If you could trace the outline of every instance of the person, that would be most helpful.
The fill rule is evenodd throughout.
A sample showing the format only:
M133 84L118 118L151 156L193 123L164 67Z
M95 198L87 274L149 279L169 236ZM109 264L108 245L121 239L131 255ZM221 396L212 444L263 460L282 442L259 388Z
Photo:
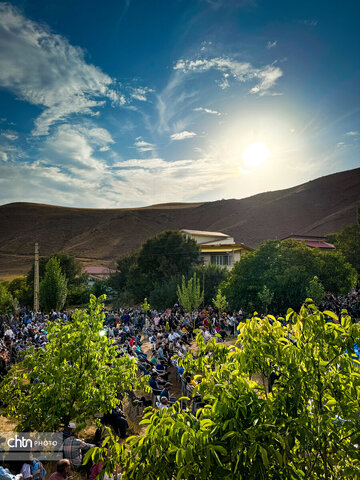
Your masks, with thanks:
M57 462L56 471L50 475L49 480L64 480L64 479L69 477L70 476L71 466L70 461L67 459L62 459Z
M169 408L170 407L170 403L167 397L163 396L162 398L161 396L160 402L157 402L156 405L159 410L161 410L165 408Z
M165 397L167 398L170 404L174 403L177 399L175 398L171 398L170 395L169 388L172 384L170 382L166 382L166 383L163 389L160 394L160 398Z
M82 460L83 452L88 450L96 445L87 443L77 438L75 434L75 430L76 426L74 423L70 423L66 429L71 431L71 435L64 439L64 457L70 461L72 466L78 469L82 466Z
M5 468L4 467L0 465L0 480L22 480L22 478L23 478L21 474L15 475L11 473L9 469Z
M153 372L148 382L149 386L154 390L162 390L162 386L161 383L165 383L159 380L159 375L155 372Z

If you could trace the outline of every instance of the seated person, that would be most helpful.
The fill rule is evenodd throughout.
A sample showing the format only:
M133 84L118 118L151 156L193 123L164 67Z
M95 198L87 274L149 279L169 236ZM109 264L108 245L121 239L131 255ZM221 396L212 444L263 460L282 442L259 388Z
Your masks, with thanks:
M165 382L159 379L159 377L158 373L154 372L151 375L151 376L148 383L151 388L152 388L153 392L156 391L161 391Z
M159 410L161 410L165 408L169 408L171 405L168 399L164 396L162 398L161 396L160 402L157 402L156 405Z
M160 398L165 397L167 398L170 404L171 404L175 403L177 399L175 398L171 398L169 390L168 390L171 385L173 385L169 382L166 382L166 383L163 390L162 390L160 394Z

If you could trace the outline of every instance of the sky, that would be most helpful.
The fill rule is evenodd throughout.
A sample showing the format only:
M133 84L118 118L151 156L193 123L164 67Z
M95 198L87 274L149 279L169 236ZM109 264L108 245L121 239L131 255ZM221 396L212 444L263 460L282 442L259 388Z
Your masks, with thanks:
M326 175L360 166L360 75L359 34L360 5L357 0L114 0L15 0L0 4L0 204L23 201L77 207L125 208L172 202L198 202L247 197L262 192L286 188Z

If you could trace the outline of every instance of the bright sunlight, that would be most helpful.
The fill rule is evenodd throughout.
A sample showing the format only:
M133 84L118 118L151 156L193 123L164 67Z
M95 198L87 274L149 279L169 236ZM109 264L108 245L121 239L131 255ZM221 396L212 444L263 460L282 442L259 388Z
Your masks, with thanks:
M243 150L242 157L244 164L248 167L256 167L262 165L268 158L270 154L270 151L267 145L263 142L255 142L250 144Z

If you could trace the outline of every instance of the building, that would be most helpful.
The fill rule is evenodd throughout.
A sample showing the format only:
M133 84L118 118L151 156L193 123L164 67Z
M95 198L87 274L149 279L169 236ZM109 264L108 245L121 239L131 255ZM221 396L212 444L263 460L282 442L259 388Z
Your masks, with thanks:
M325 250L330 250L335 249L334 245L325 241L325 237L321 236L303 235L295 235L293 234L288 236L281 239L281 240L285 240L289 239L298 241L302 241L307 246L311 248L319 248Z
M109 278L111 273L113 273L116 271L107 267L99 266L88 266L84 267L83 271L88 274L89 278L89 285L93 285L93 283L97 280L105 280Z
M230 270L233 266L235 262L240 260L241 256L246 252L253 251L253 249L240 243L235 243L234 238L226 234L219 232L200 231L196 230L182 229L181 231L187 238L191 238L196 241L200 248L204 264L205 265L213 264L224 267Z

